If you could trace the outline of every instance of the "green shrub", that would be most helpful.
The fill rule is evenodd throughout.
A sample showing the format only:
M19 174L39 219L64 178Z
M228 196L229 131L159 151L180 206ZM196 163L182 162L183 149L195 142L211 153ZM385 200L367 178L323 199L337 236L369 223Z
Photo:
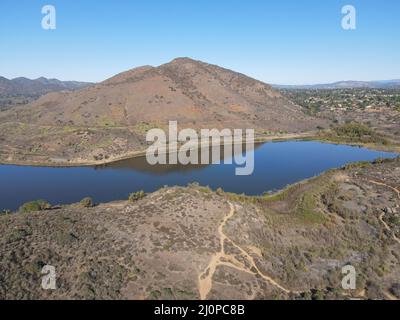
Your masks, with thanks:
M367 168L372 166L372 163L367 161L359 161L361 162L351 163L350 163L344 166L343 168L347 170L354 168Z
M19 209L20 212L28 212L41 211L46 210L51 208L51 204L44 200L37 200L35 201L29 202L22 205Z
M334 131L338 134L336 135L342 136L360 138L364 136L371 136L375 133L374 132L371 128L363 124L352 122L350 122L334 128Z
M386 145L390 143L382 135L378 133L367 125L355 122L351 122L335 127L334 126L333 131L335 136L332 138L340 138L351 142L374 143L378 143Z
M134 202L139 200L145 197L146 194L145 193L142 189L141 191L134 192L130 194L128 199L130 202Z
M400 226L400 217L392 215L392 216L389 217L389 223L394 225L396 226Z
M195 181L194 182L188 183L188 187L193 187L194 188L199 187L199 183Z
M86 208L94 207L94 203L92 199L93 198L87 197L86 197L80 201L80 205Z
M325 296L323 291L318 289L312 291L312 300L324 300L324 296Z
M0 211L0 215L6 215L11 214L11 211L6 209L4 209Z

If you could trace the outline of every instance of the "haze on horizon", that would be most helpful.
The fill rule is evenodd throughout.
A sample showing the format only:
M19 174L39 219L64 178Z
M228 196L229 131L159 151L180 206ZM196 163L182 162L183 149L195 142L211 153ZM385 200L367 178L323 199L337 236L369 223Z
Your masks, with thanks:
M350 80L363 81L400 79L400 74L398 33L400 29L400 22L397 17L400 7L400 2L396 0L354 0L346 2L335 0L326 1L310 0L301 2L293 0L274 1L256 0L244 2L238 0L217 2L209 0L188 2L183 0L134 2L125 0L120 2L88 0L82 3L58 0L50 1L57 9L57 30L46 31L41 28L41 9L44 3L37 0L25 1L1 0L0 5L0 75L8 78L23 77L34 79L42 77L82 81L99 82L125 70L144 65L158 66L175 58L185 56L231 69L271 84L302 85ZM341 29L341 7L350 3L357 9L357 29L349 31Z

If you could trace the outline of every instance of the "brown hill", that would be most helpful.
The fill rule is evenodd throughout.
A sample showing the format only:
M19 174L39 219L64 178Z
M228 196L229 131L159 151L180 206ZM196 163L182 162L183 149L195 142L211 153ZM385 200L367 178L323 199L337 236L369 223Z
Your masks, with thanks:
M48 135L47 129L52 127L52 140L62 127L64 132L79 128L97 128L84 135L96 138L87 147L77 138L69 143L81 145L74 152L74 157L68 151L55 145L42 151L47 154L53 150L62 152L53 152L53 156L77 160L76 155L86 160L93 156L93 152L87 155L88 148L93 151L93 143L104 145L106 136L109 144L113 144L117 137L118 149L109 150L113 155L139 149L148 128L164 126L171 120L177 120L181 126L189 126L197 129L204 128L253 128L263 131L281 131L296 132L314 129L322 123L304 114L301 108L288 100L268 85L238 73L212 65L187 58L179 58L158 67L145 66L122 73L103 82L74 92L49 93L29 105L0 114L0 131L5 123L17 123L26 125L15 133L27 143L26 133L32 138L32 126L43 126L47 128L40 136ZM70 140L69 136L61 140L65 147L65 139ZM2 140L7 142L7 136Z
M53 93L43 97L19 113L19 119L46 125L106 125L131 126L143 122L165 122L169 120L177 120L184 123L212 124L225 123L252 125L273 130L292 129L294 119L301 122L296 124L302 128L308 128L310 119L304 116L300 108L292 104L268 85L241 74L212 65L186 58L179 58L157 68L148 66L137 68L120 74L97 85L73 93Z

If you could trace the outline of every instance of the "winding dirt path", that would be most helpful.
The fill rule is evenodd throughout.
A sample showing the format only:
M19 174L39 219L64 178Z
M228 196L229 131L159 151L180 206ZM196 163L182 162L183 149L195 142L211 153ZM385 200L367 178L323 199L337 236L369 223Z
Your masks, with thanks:
M225 216L218 228L218 232L220 239L220 244L221 250L213 256L205 270L198 277L200 299L205 300L212 288L212 279L218 266L223 265L244 272L254 275L258 275L270 284L287 293L295 292L287 289L270 277L262 273L257 266L252 256L241 247L238 245L224 233L224 227L229 219L232 218L235 213L235 206L229 202L230 209L229 214ZM234 247L240 251L240 254L251 267L248 267L234 256L226 253L225 250L225 241L230 242ZM256 272L252 271L253 268Z
M383 213L379 216L379 219L384 226L386 230L387 230L391 233L394 240L400 244L400 240L391 229L389 225L384 221L385 212L381 212ZM400 201L400 191L396 188L382 182L380 182L373 180L369 180L370 183L381 186L384 186L394 191L397 195Z

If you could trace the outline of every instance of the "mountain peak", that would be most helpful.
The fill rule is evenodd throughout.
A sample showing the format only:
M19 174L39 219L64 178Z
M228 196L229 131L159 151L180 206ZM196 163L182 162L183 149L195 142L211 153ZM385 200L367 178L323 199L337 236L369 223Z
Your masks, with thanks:
M178 57L167 63L160 66L160 67L167 66L172 66L176 67L185 66L199 66L206 65L208 64L202 61L198 60L197 60L187 57Z
M189 63L200 62L198 61L188 57L178 57L174 59L170 62L173 63Z

